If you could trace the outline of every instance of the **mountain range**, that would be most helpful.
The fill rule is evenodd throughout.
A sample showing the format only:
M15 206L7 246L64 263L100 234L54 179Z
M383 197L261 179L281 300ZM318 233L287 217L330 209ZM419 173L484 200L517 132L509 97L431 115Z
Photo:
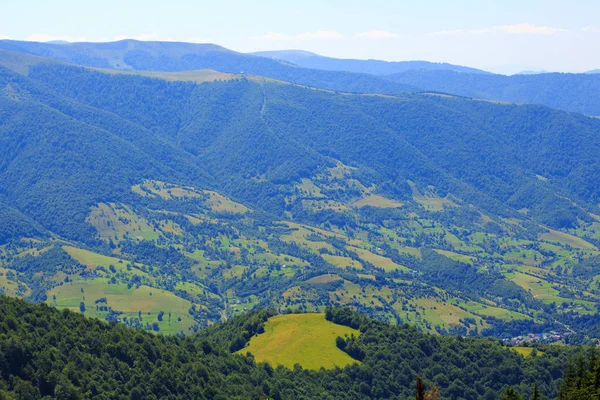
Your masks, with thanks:
M308 86L347 92L389 94L422 91L434 91L469 97L518 103L540 104L563 110L596 116L600 115L600 79L597 74L568 74L550 73L508 76L492 74L476 69L443 63L431 63L419 61L399 62L386 62L375 60L347 60L324 57L302 51L287 51L247 54L235 52L213 44L200 44L169 42L143 42L132 40L104 43L43 43L0 40L0 49L26 53L84 66L120 70L172 72L207 69L236 74L240 73L261 76Z
M102 347L120 375L148 377L142 365L156 364L160 352L179 377L216 393L226 377L223 364L241 368L237 382L258 396L276 393L304 399L321 392L339 398L341 392L322 382L335 379L340 388L347 383L364 398L407 397L420 373L447 398L495 398L510 384L529 394L536 375L545 396L556 396L567 358L574 356L577 348L538 347L544 358L529 360L484 337L500 339L503 345L528 343L532 340L586 345L600 339L598 268L600 264L600 119L596 118L595 75L546 74L509 77L428 63L393 75L313 69L262 56L236 53L214 45L125 41L113 43L56 44L0 41L0 219L0 293L160 334L191 337L153 339L121 326L99 325L72 315L0 298L0 314L12 316L0 324L0 357L10 353L11 371L0 366L1 377L18 376L41 393L55 393L57 384L94 394L93 378L66 371L48 384L49 374L27 375L29 362L15 363L36 342L51 354L57 343L34 335L19 345L4 345L3 332L31 331L28 325L51 319L52 336L76 326L102 331ZM257 367L252 356L231 356L273 327L273 315L325 311L329 322L358 330L330 344L361 364L320 372ZM186 375L187 357L199 348L211 369L209 386ZM303 376L313 393L286 382L292 372ZM130 356L124 343L146 344L141 358ZM248 374L262 375L263 368L270 386L259 388ZM123 395L130 395L135 381L114 387ZM13 377L7 387L0 379L0 391L21 386ZM356 62L353 68L379 68L378 64ZM391 385L388 380L401 375L407 378ZM424 368L406 360L427 360ZM494 369L489 361L498 359L502 368ZM165 391L173 396L184 384Z

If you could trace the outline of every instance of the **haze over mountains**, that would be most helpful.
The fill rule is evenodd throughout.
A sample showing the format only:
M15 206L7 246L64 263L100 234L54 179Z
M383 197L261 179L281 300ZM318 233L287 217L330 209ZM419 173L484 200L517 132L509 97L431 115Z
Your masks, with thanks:
M267 51L250 53L255 55L285 61L302 67L315 69L339 71L345 71L359 73L366 73L376 75L389 75L404 72L411 70L446 70L459 72L488 74L488 72L472 68L444 63L435 63L423 61L414 61L392 62L377 60L340 59L321 56L314 53L298 50L284 50L280 51Z
M23 52L79 65L100 68L147 71L178 71L210 69L222 72L252 74L299 84L327 89L359 93L396 93L416 91L435 91L463 96L519 103L541 104L559 109L591 115L600 115L600 74L573 74L551 73L507 76L493 74L471 68L442 63L433 63L414 61L392 63L374 60L346 60L324 57L301 51L287 51L247 54L235 52L216 45L169 42L144 42L129 40L107 43L42 43L1 40L0 49Z

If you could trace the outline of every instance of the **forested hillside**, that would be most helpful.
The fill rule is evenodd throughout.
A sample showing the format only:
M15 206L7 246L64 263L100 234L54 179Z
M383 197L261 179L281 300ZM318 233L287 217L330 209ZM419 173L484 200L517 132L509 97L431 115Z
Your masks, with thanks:
M466 74L453 71L407 71L390 75L386 77L392 81L414 86L426 91L434 91L470 97L517 103L542 104L553 108L595 116L600 116L600 76L592 74L547 73L530 75L517 75L509 76L490 74Z
M290 64L263 57L235 52L214 44L200 44L169 42L143 42L132 40L126 40L109 43L79 43L59 44L0 40L0 49L31 54L83 66L123 70L158 71L182 71L210 69L222 72L252 74L325 89L364 93L406 92L416 88L367 74L303 68Z
M430 63L421 61L389 62L374 60L350 60L330 58L300 51L286 51L245 54L229 50L217 45L169 42L144 42L132 40L104 43L42 43L7 40L0 40L0 50L23 53L83 66L124 71L151 71L174 72L209 69L226 73L255 75L329 90L360 93L394 94L411 92L432 91L461 96L516 103L538 104L566 111L600 117L600 77L596 74L573 74L551 73L507 76L488 73L472 68L442 63Z
M232 355L228 348L241 337L242 343L261 332L261 328L273 312L268 310L246 314L187 338L158 336L117 325L86 318L66 310L60 311L44 305L35 305L0 296L0 397L5 398L39 398L43 396L66 399L90 398L109 399L126 397L135 399L172 398L255 399L269 397L275 399L309 399L320 398L343 399L413 398L415 377L422 376L426 387L438 386L441 399L496 399L507 387L530 396L536 381L539 394L553 398L557 395L566 361L579 352L567 347L539 347L539 355L525 358L513 350L504 348L494 340L483 339L444 338L421 333L409 326L393 326L369 320L346 309L327 309L327 318L336 323L353 325L361 330L360 337L337 337L338 346L361 360L342 369L311 371L298 365L291 369L255 362L251 356Z
M317 311L329 305L348 305L374 318L397 324L409 323L427 332L511 339L532 333L547 341L583 343L599 338L597 306L600 296L597 279L600 239L598 136L600 120L538 106L502 104L428 93L390 96L336 93L253 76L154 73L151 77L86 69L13 52L3 52L0 64L0 200L2 204L0 238L0 292L155 332L184 335L260 306Z

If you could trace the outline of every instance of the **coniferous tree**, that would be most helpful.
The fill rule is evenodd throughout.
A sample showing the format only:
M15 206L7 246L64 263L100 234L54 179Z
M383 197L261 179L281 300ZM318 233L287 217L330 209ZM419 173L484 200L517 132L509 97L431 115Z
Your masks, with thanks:
M416 400L425 400L425 388L421 377L417 377L416 386Z
M531 400L539 400L539 395L538 390L537 383L534 383L533 392L531 398Z

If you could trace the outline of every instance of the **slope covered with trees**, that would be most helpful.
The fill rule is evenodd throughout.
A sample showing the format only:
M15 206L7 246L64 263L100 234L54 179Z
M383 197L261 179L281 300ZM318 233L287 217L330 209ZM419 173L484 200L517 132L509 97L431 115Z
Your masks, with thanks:
M252 74L325 89L364 93L382 93L411 91L414 87L394 82L368 74L339 71L329 71L305 68L263 57L235 52L213 44L202 44L167 42L145 42L129 40L107 43L81 43L57 44L0 40L0 49L31 54L83 66L124 70L157 71L182 71L210 69L222 72Z
M490 74L467 74L450 71L407 71L390 75L386 77L392 81L414 86L427 91L434 91L470 97L517 103L539 104L562 110L596 116L600 116L600 76L593 74L549 73L530 75L517 75L509 76Z
M328 309L328 318L335 323L356 325L362 332L358 339L354 337L338 338L338 346L353 355L360 353L361 363L331 370L310 371L296 365L293 370L255 362L251 356L231 355L227 347L241 337L243 343L261 331L260 327L273 313L268 311L250 313L187 338L157 336L122 326L89 319L66 310L60 311L44 305L34 305L0 296L0 393L6 398L39 398L46 396L69 399L86 398L241 398L305 399L316 398L344 399L411 398L415 395L414 383L417 376L422 376L426 386L438 385L441 399L494 399L510 385L529 395L536 380L539 394L556 397L566 358L572 353L566 348L543 348L545 356L525 358L491 340L435 337L421 333L408 326L396 327L366 319L346 309Z
M600 120L537 106L518 106L427 94L384 96L335 93L260 79L228 76L226 80L201 83L108 73L11 54L1 72L0 200L9 207L5 218L17 221L6 230L0 249L0 289L8 294L81 311L88 315L164 333L185 334L258 306L316 310L328 305L350 305L372 317L401 324L407 321L429 332L510 338L525 334L558 332L561 340L579 344L598 336L596 303L600 300L596 276L600 229L598 204L598 132Z

